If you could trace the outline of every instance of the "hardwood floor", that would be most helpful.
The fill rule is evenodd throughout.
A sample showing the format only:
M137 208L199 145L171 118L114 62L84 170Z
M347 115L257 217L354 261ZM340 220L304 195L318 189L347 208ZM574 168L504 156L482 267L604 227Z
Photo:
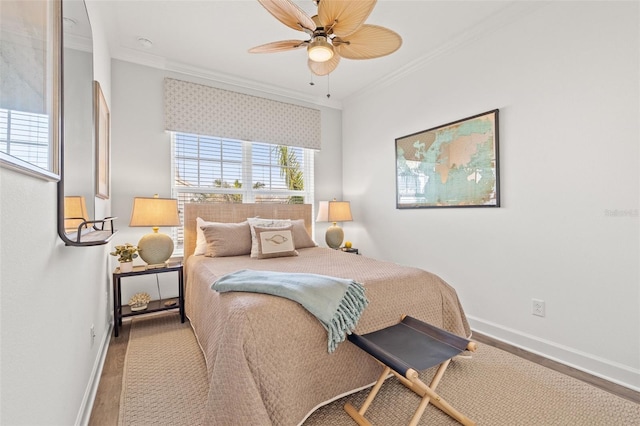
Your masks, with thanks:
M124 320L122 326L119 330L119 335L117 338L112 334L95 400L89 422L89 426L109 426L118 424L120 400L125 357L128 345L131 325L130 319Z
M640 403L640 393L628 388L603 379L541 356L524 350L477 332L473 330L473 339L477 341L497 348L513 354L566 375L590 384L608 392L636 403Z
M131 321L125 319L118 338L112 337L109 346L90 419L89 426L106 426L118 424L120 398L122 386L122 379L124 364L130 333ZM640 403L640 393L573 368L521 349L474 331L473 339L481 343L492 346L590 384L611 393L636 403Z

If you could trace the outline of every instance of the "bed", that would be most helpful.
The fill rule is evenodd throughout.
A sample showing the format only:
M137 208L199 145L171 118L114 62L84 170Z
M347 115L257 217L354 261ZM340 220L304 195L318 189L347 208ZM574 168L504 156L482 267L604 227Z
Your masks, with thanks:
M218 293L210 287L221 276L242 269L321 274L354 280L364 285L369 302L354 331L359 334L371 332L397 323L403 313L465 337L472 334L455 290L440 278L423 270L321 247L298 248L298 256L259 259L244 255L221 257L193 255L196 244L196 218L218 223L240 223L251 217L289 219L304 223L304 229L311 234L311 205L255 204L186 204L184 214L185 268L186 281L185 296L186 311L206 361L210 389L203 423L210 425L300 425L315 409L340 397L372 385L380 375L380 366L369 356L348 341L341 342L333 353L327 351L327 332L316 318L296 302L267 294L236 292Z

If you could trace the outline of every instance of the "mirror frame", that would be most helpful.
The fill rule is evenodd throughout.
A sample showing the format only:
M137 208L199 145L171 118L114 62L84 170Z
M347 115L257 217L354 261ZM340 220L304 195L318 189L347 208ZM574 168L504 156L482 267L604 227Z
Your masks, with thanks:
M58 51L58 64L60 72L57 81L59 85L59 102L58 107L60 112L59 127L59 163L60 177L57 184L57 225L59 237L69 246L91 246L107 244L117 231L113 227L113 222L116 218L111 216L101 220L81 220L76 231L69 233L65 226L65 197L64 186L65 178L64 171L65 167L64 120L64 46L62 22L63 18L63 0L52 0L58 3L59 18L58 16L60 29L59 33L60 41ZM92 91L92 102L94 111L92 115L93 121L91 128L95 130L96 118L96 93L94 89L95 82L91 76ZM91 144L95 143L92 138ZM93 152L96 157L97 153Z

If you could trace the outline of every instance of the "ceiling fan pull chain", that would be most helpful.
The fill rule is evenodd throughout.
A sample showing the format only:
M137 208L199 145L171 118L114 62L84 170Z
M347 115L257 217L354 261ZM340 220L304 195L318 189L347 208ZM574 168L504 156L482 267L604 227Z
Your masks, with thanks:
M313 74L311 71L310 76L310 80L309 84L310 86L314 86L315 84L313 80Z
M330 93L330 78L328 73L327 76L327 93L326 97L329 98L330 98L331 94Z

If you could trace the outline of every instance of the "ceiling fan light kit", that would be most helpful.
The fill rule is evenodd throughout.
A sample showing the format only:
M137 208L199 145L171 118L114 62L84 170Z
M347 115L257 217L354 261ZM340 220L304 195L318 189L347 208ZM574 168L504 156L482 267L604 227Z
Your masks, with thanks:
M258 0L261 5L278 20L290 28L306 33L310 38L306 40L291 40L272 42L249 49L249 53L271 53L292 50L307 46L308 66L312 73L321 76L330 74L338 65L341 57L349 59L372 59L388 55L399 49L402 43L402 38L392 30L380 26L364 24L376 4L376 0L345 1L341 0L313 0L318 9L317 15L310 17L298 6L290 0Z
M333 46L329 43L327 41L326 37L322 36L316 36L309 44L307 49L309 59L316 62L325 62L329 60L333 57L334 53Z

